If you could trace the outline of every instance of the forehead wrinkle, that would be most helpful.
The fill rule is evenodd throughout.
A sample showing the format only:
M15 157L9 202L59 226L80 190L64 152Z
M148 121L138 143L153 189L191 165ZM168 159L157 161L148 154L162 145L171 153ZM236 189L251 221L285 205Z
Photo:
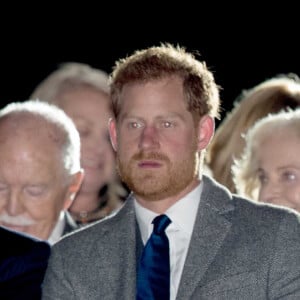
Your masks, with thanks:
M59 126L44 118L34 115L18 114L6 116L0 120L0 141L4 142L5 140L12 139L21 138L25 138L33 142L39 142L42 138L44 142L46 141L50 141L57 145L63 144L64 140L63 133Z

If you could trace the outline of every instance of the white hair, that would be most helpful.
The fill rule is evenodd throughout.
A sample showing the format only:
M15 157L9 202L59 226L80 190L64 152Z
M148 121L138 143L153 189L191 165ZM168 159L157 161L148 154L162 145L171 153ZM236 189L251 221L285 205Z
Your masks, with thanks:
M43 120L52 126L57 130L57 134L63 137L62 157L65 170L70 174L74 174L80 170L80 137L78 132L72 120L65 114L63 110L51 104L37 100L30 100L22 102L14 102L9 104L0 110L0 120L6 117L16 115L29 115L37 117Z

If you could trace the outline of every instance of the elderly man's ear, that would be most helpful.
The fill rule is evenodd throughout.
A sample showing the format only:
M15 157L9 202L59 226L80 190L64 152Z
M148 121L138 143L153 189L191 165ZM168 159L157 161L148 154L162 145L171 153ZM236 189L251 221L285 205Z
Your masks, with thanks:
M69 185L67 194L65 198L64 205L64 210L68 210L72 203L75 198L76 195L80 188L83 181L84 176L84 172L82 168L81 170L74 174L72 177L71 181Z

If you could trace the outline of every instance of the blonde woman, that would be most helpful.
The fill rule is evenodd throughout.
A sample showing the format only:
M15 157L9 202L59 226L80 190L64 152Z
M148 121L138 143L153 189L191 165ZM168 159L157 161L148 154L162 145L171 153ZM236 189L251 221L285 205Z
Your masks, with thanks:
M218 181L223 184L233 192L236 191L233 183L231 169L234 158L239 159L245 145L243 135L256 121L269 114L278 112L283 109L289 108L294 109L300 106L300 83L298 77L294 74L282 75L267 80L261 83L249 90L243 92L237 101L233 110L227 114L225 118L217 129L213 140L208 148L206 156L206 167L210 170L213 177Z
M277 114L272 114L258 121L248 132L245 138L246 144L244 152L241 159L235 161L235 165L233 165L233 176L237 191L241 195L252 198L259 201L292 208L300 212L300 158L299 154L300 146L300 109L287 112L281 112Z
M115 171L115 156L108 135L108 121L112 114L110 105L110 101L108 81L108 75L104 72L82 63L65 63L52 73L43 81L37 86L31 97L54 104L64 110L67 115L73 120L80 134L81 146L81 165L84 170L85 174L84 180L80 190L69 210L73 218L80 224L90 223L104 217L121 206L122 200L126 195L126 191L119 181Z

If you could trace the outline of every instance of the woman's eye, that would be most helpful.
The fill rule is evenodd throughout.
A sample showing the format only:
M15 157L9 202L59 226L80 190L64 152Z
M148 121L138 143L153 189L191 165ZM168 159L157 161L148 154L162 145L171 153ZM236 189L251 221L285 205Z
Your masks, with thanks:
M296 175L293 173L289 172L285 172L283 175L284 179L289 180L287 181L292 181L296 179Z
M262 184L267 183L268 179L266 175L263 173L259 172L257 175L257 177L260 183Z
M88 130L78 129L78 130L80 137L85 137L89 135L89 131Z
M4 192L8 190L8 186L4 184L0 184L0 192Z

